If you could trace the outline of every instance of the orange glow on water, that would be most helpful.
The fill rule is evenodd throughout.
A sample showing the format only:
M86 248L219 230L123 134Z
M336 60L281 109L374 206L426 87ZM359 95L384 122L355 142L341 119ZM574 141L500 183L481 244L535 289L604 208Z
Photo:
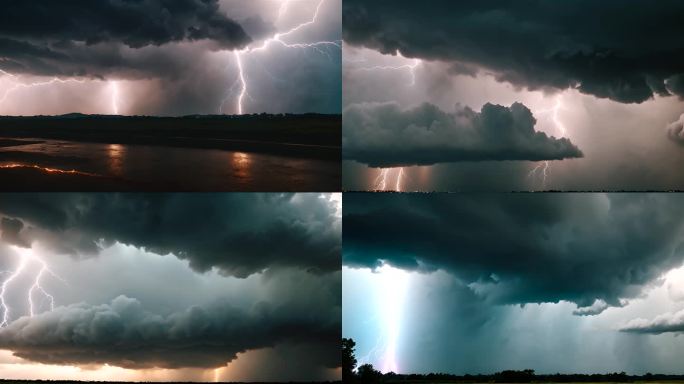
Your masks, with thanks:
M124 162L124 158L126 154L126 150L125 147L119 144L111 144L107 146L107 152L109 163L109 167L111 170L112 174L119 177L123 175Z
M236 152L232 154L231 164L235 173L238 178L243 179L251 179L251 171L252 159L250 155L246 153L240 152Z
M38 165L25 164L13 163L9 163L11 164L0 165L0 169L9 169L24 168L37 169L43 172L53 174L70 174L81 175L85 176L98 177L99 175L93 173L89 173L76 170L65 170L53 168L46 167L42 167Z

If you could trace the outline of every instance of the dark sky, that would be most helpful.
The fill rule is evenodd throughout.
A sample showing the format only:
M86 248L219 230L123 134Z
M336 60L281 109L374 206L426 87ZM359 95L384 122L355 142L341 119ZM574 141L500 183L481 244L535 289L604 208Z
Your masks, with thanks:
M674 194L349 194L344 196L343 309L343 335L359 341L359 356L381 368L410 372L490 373L506 369L533 369L544 373L567 372L655 372L680 373L680 364L675 357L684 352L684 346L677 336L683 329L684 226L681 196Z
M170 115L225 113L239 113L237 104L243 89L244 77L243 113L280 112L307 112L340 113L341 0L270 1L204 0L159 0L121 1L33 1L10 1L3 3L0 18L0 77L0 114L49 114L73 112ZM238 76L241 63L243 76Z
M0 266L3 281L10 281L2 297L8 306L7 323L0 326L0 370L4 377L29 378L164 380L267 380L328 380L339 376L341 230L339 196L308 194L141 195L133 194L19 194L3 196L0 202ZM83 372L68 372L67 366L86 368ZM31 288L37 278L41 288ZM50 306L49 294L54 299L54 310ZM40 273L42 263L49 269Z
M681 123L684 69L683 27L676 20L684 16L684 5L677 1L584 1L560 2L547 0L467 2L435 1L428 6L410 1L373 1L353 0L344 2L344 94L345 128L345 187L350 190L375 188L382 169L405 167L401 182L403 190L490 190L684 189L684 179L675 170L683 160ZM491 104L530 111L534 119L489 119ZM388 175L392 186L400 174L395 170ZM580 151L567 152L571 144ZM541 132L549 137L541 141ZM559 143L561 136L568 144Z

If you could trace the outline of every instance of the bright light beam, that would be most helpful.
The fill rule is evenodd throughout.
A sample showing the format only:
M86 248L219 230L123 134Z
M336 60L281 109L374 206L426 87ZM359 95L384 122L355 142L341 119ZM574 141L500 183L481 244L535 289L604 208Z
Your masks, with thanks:
M114 115L119 115L119 85L117 81L111 81L112 97L112 110Z
M399 340L407 290L409 283L409 276L408 272L394 268L386 264L378 269L378 277L380 281L380 296L378 302L380 314L384 335L386 342L380 365L380 370L385 373L390 372L400 373L400 369L397 359L397 349Z

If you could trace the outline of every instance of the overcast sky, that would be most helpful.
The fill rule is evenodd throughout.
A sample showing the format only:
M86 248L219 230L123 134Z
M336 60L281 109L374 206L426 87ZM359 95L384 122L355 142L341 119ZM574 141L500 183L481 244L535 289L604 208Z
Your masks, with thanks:
M343 336L355 339L360 363L371 363L383 371L411 372L492 373L508 369L533 369L541 373L681 373L680 357L684 350L680 334L684 329L684 242L683 197L675 194L450 194L424 195L348 194L344 196L343 309Z
M132 2L112 1L72 1L67 4L46 0L29 2L11 1L3 3L0 22L0 115L62 114L74 112L108 114L182 115L193 114L238 113L242 95L242 113L301 113L305 112L340 113L341 63L341 0L258 0L246 2L241 0L147 0Z
M393 189L429 191L474 190L478 191L545 190L667 190L684 188L684 177L679 170L684 160L682 117L684 110L684 67L681 23L674 21L684 14L681 1L643 1L561 2L545 0L466 2L434 1L428 6L411 1L378 1L350 0L344 2L343 108L344 112L344 185L346 190Z
M5 283L0 302L0 375L6 379L148 380L255 381L326 380L339 379L339 346L341 322L341 247L340 196L309 194L139 195L85 194L3 195L0 204L0 276Z

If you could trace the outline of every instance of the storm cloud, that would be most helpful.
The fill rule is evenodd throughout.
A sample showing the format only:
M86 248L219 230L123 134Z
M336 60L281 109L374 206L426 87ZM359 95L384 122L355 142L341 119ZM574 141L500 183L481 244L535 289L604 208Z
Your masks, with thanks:
M318 273L324 273L339 270L341 223L330 200L314 194L201 194L194 195L172 194L7 194L0 199L0 216L4 216L3 223L15 223L20 220L24 228L10 227L10 231L3 230L2 236L18 245L37 241L59 253L94 257L104 247L115 242L133 245L158 254L171 254L188 261L193 269L203 272L216 267L222 274L243 277L269 269L293 267Z
M121 46L135 48L204 40L212 42L216 49L240 49L252 41L239 23L220 12L218 0L203 1L197 0L168 1L162 0L120 1L109 0L96 2L76 0L67 2L38 1L32 2L12 1L4 4L0 20L0 68L17 73L44 75L62 75L103 77L121 65L139 66L142 59L134 58L125 61Z
M86 113L111 113L179 116L193 114L235 113L239 110L232 104L240 92L233 85L239 75L234 52L243 52L242 63L251 98L245 102L245 112L292 113L340 113L340 50L336 43L341 41L341 0L331 0L309 1L289 5L268 1L198 0L143 0L129 1L109 0L94 2L78 0L64 2L40 1L27 3L15 0L3 3L0 19L0 79L7 83L0 90L2 113L29 115L79 112ZM106 89L112 81L121 81L120 110L115 112L108 107L112 104L96 98L96 111L76 99L82 93L102 92L109 95ZM282 43L265 44L270 39L312 19L318 10L317 19L284 38ZM61 97L42 102L46 88L59 92ZM332 42L324 47L312 47L307 44L321 40ZM60 78L60 83L49 82L52 77ZM289 97L282 97L285 88ZM25 86L38 83L41 87Z
M384 264L408 270L427 271L444 270L462 280L479 296L492 303L503 304L517 304L567 301L577 303L576 315L590 315L602 312L607 306L618 307L624 304L623 300L639 296L645 287L656 282L663 273L680 266L684 260L684 227L681 196L649 194L631 195L578 194L546 195L509 194L505 195L436 194L428 195L377 195L349 194L344 197L343 265L350 267L375 268Z
M489 104L484 105L480 114L470 108L457 106L455 112L448 113L429 103L424 103L416 107L404 110L396 103L366 103L351 105L344 110L343 133L343 155L345 159L355 160L373 167L390 167L420 165L429 165L448 162L502 160L519 160L540 161L582 157L582 152L566 138L557 139L535 131L536 120L529 109L518 102L509 107Z
M32 317L23 317L0 329L0 348L12 350L15 356L40 363L77 365L106 364L135 369L150 368L178 368L187 367L214 368L224 366L236 357L237 353L287 343L312 345L318 348L318 353L308 356L323 366L334 367L339 365L337 342L340 337L339 308L321 308L317 311L296 313L287 307L274 307L265 302L258 303L249 311L242 311L225 304L210 308L192 307L184 311L166 316L160 316L146 311L139 301L121 295L107 304L92 306L77 303Z
M684 11L684 4L676 0L660 1L656 4L646 0L626 1L612 0L598 2L586 0L567 2L544 0L465 2L437 0L427 5L410 1L381 0L377 1L351 0L343 2L344 40L348 44L370 48L386 54L400 54L405 57L450 63L456 73L462 73L465 67L471 75L476 70L491 73L499 80L532 90L539 89L559 90L575 88L583 93L624 103L641 103L657 95L683 95L681 81L684 70L684 43L681 39L684 29L680 21Z

